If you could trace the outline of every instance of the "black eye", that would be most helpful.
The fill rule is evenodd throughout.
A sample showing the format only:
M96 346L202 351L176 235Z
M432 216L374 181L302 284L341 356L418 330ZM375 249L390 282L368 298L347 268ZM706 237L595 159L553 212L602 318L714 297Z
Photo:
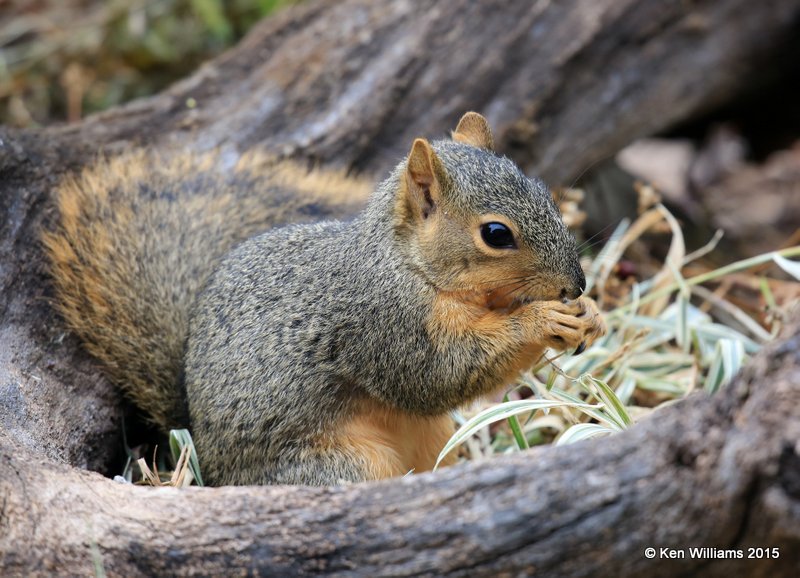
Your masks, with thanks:
M499 249L516 248L516 243L510 229L504 224L497 222L492 222L481 225L481 236L483 240L488 246Z

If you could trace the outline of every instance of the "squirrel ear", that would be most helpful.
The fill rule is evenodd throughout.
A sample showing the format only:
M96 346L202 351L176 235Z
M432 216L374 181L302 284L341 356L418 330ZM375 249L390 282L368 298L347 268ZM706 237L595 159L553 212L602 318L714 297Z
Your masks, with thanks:
M452 135L454 141L489 150L494 152L494 140L487 120L481 115L475 112L467 112L461 119Z
M414 141L407 163L406 175L408 199L415 213L426 219L436 208L439 200L439 189L437 177L437 166L439 161L427 140L419 138Z

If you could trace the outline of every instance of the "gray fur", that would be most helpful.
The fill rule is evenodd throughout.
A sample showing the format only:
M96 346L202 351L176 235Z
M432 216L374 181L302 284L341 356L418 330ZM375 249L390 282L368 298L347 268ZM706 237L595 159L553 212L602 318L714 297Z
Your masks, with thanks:
M358 456L330 455L318 447L338 421L350 417L355 400L368 396L417 415L443 414L498 386L492 370L506 353L492 353L478 338L451 348L432 342L425 328L436 291L409 253L395 222L395 197L406 166L403 162L377 189L365 211L352 221L290 226L270 231L242 243L222 261L192 309L185 362L185 380L192 430L205 476L214 484L310 483L325 484L366 479L364 464ZM443 194L455 209L475 213L501 213L518 225L526 242L542 256L542 268L583 283L574 245L546 188L540 181L527 178L510 160L470 146L442 140L432 145L448 176Z

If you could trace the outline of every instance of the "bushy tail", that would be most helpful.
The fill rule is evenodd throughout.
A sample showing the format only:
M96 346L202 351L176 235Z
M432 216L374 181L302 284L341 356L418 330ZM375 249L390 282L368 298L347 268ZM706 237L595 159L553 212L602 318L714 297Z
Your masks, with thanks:
M258 155L245 155L235 166L225 169L221 154L194 155L181 154L166 158L143 152L131 152L100 163L63 183L57 191L58 225L43 236L56 291L56 303L68 326L77 333L91 354L100 359L113 380L163 430L187 425L187 413L180 380L190 307L217 260L241 240L277 225L352 214L368 195L370 183L329 172L309 172L292 163L277 162Z

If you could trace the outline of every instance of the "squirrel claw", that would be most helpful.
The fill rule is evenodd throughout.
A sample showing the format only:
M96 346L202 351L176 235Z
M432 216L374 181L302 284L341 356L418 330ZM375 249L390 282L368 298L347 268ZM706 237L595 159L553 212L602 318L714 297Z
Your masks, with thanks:
M575 356L579 355L585 351L586 347L586 342L582 341L578 346L575 351L574 350L573 356Z

